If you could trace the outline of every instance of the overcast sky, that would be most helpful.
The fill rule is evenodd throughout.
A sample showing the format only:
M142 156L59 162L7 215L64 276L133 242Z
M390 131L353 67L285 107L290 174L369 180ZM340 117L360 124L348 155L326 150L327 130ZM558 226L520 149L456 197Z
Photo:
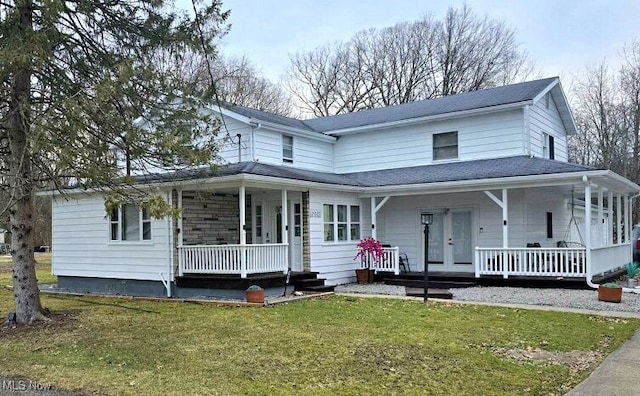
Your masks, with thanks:
M354 33L365 28L389 26L399 22L418 19L428 12L440 20L449 6L460 7L463 1L377 0L273 0L269 1L251 0L223 0L223 8L231 10L231 30L224 40L222 50L225 54L246 55L267 78L277 81L289 65L289 54L309 50L326 43L348 40ZM532 1L508 0L468 0L467 4L478 14L505 21L510 26L515 29L517 38L535 61L542 77L560 76L566 87L573 75L582 71L586 65L593 65L605 58L615 63L624 45L640 37L640 0L611 0L607 1L585 0L538 0Z

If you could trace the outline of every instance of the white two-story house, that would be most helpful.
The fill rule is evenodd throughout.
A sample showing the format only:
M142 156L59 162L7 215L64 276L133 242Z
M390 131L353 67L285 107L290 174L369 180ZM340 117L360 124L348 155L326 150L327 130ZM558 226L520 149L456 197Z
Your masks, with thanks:
M101 192L53 196L53 271L62 286L71 289L120 291L127 293L179 295L183 277L243 278L292 271L317 273L331 285L352 282L360 262L354 259L357 241L371 235L390 247L386 258L378 266L378 271L422 271L425 265L422 214L433 214L429 237L429 270L474 276L534 276L590 278L631 261L630 236L631 198L640 193L638 185L610 171L568 163L567 136L577 133L575 123L558 78L550 78L366 111L307 120L289 118L239 106L214 106L209 110L224 118L222 134L232 138L219 152L225 162L216 171L202 170L140 177L140 187L155 190L183 212L179 218L154 219L136 207L128 204L106 217ZM408 267L399 267L399 255L408 258Z

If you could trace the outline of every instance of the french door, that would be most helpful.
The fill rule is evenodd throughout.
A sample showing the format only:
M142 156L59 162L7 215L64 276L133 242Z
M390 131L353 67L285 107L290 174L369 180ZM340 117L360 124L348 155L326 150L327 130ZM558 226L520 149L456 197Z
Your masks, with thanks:
M461 208L459 209L450 209L433 212L433 222L429 230L429 271L456 272L473 272L473 212L471 208ZM421 240L422 254L420 254L422 264L424 269L424 234L421 229L422 236Z

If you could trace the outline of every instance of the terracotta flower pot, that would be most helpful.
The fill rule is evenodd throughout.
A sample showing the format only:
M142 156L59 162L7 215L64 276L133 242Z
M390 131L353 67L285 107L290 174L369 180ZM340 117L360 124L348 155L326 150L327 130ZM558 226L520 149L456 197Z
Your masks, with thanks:
M599 285L598 290L598 300L608 302L619 303L621 302L622 290L621 286L617 288L609 287L604 287L601 285Z
M245 291L246 297L246 301L250 303L264 303L264 290L260 289L261 290L247 290Z
M372 282L374 278L375 272L374 270L368 269L364 268L366 269L356 269L356 273L357 281L358 284L368 284Z

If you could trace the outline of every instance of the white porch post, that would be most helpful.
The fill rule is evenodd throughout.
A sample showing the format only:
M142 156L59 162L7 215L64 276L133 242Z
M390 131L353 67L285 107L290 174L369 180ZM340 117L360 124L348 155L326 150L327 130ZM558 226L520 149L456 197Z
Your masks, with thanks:
M607 199L607 212L608 216L607 223L607 245L613 245L613 191L609 189Z
M620 193L616 197L616 215L617 237L617 245L622 244L623 239L622 232L622 210L621 206L622 202Z
M625 219L624 228L624 242L627 243L630 241L631 221L631 211L630 198L626 196L622 199L624 199L624 221Z
M239 186L239 229L240 251L241 273L241 278L246 278L247 274L246 251L246 233L245 229L246 223L245 217L246 203L246 189L244 185Z
M183 193L182 189L181 189L177 191L177 201L178 209L180 210L180 214L178 218L178 230L179 236L178 234L177 242L179 247L182 247L184 243L184 239L183 218L183 211L182 213L183 205Z
M289 230L288 221L288 206L287 202L288 196L288 191L285 189L283 189L281 198L282 204L281 216L282 220L281 223L282 241L283 245L288 246L288 228ZM284 260L283 273L287 273L289 266L289 253L288 255L289 249L285 249L286 253L284 256Z
M508 198L507 189L502 189L502 200L498 199L491 191L484 191L484 193L502 209L502 213L503 227L502 226L503 234L503 248L508 248Z
M178 247L182 247L184 242L183 235L184 235L183 220L183 199L182 188L177 191L177 205L180 212L179 216L177 220L178 224L177 230L178 234L177 238L177 243ZM184 262L183 251L179 248L178 255L178 272L179 276L183 276Z
M603 199L604 193L602 187L598 187L597 197L598 201L597 222L597 227L598 241L597 246L602 246L604 238L603 231L604 218Z
M376 199L375 197L371 197L371 209L370 207L371 215L371 237L377 240L377 231L376 227L377 217L377 213L375 209L376 203Z
M502 200L503 204L502 206L503 228L503 248L509 248L508 239L508 198L507 189L502 189Z
M372 237L376 239L377 239L377 213L386 203L390 198L391 197L387 196L382 199L380 203L376 204L376 197L371 197L371 215L372 233Z
M585 178L585 213L585 234L586 262L586 279L588 284L592 283L591 282L592 274L591 275L592 267L591 258L592 256L591 251L592 247L591 238L591 220L592 216L591 203L591 186L589 181Z

